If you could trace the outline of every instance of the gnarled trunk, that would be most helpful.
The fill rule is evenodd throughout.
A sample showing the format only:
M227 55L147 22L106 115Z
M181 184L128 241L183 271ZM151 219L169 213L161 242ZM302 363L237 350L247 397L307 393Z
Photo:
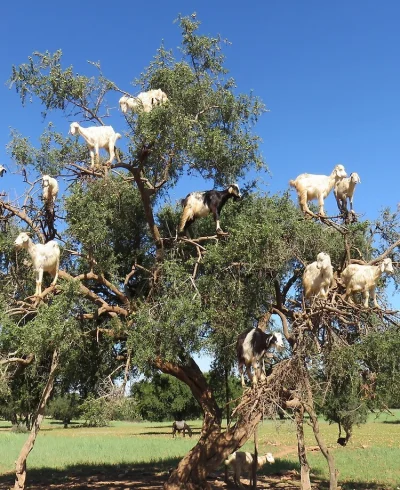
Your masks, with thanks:
M241 447L250 437L262 416L262 410L255 410L251 417L239 417L235 425L228 428L225 432L221 432L221 412L203 374L193 359L183 366L169 363L159 359L154 364L163 372L174 376L186 383L201 406L203 411L203 425L199 441L179 463L177 468L173 471L168 480L164 485L164 490L191 490L210 489L206 479L208 474L217 469L230 454Z

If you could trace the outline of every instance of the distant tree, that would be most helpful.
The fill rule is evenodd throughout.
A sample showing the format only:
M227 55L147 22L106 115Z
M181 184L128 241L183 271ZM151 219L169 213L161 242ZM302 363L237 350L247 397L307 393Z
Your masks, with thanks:
M50 401L47 411L47 414L56 420L60 420L64 423L64 427L66 427L70 424L72 419L79 417L80 413L80 405L81 401L79 396L75 393L71 393L64 396L59 396Z
M114 406L109 400L102 398L96 398L92 395L90 395L82 402L80 409L80 413L85 425L91 427L102 427L107 426L112 418L113 410Z
M131 394L136 403L137 409L141 417L146 420L153 421L176 420L197 418L201 416L201 409L190 390L185 384L173 377L168 375L155 373L149 380L142 380L132 385Z
M338 440L342 445L346 445L352 434L354 426L362 424L366 422L369 408L372 408L371 400L366 399L363 387L363 375L362 365L357 356L355 350L352 346L348 348L335 349L331 352L328 364L328 369L323 373L326 377L324 385L328 387L321 403L321 409L327 420L337 423L339 428Z

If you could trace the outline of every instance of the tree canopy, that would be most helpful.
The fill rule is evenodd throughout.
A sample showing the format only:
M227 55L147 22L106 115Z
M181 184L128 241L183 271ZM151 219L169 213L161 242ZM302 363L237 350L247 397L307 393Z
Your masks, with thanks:
M63 68L62 51L33 54L25 64L13 67L10 82L20 95L22 104L38 98L47 123L37 147L15 129L8 150L21 176L24 195L16 201L5 195L1 201L1 241L0 301L2 302L0 327L1 390L11 400L14 392L21 389L21 375L31 380L44 376L42 395L39 388L30 446L19 460L15 488L24 488L24 461L32 448L40 416L55 384L60 394L78 390L85 397L89 394L109 399L121 396L130 375L155 373L156 379L165 379L158 372L171 375L187 385L204 414L200 441L182 461L166 484L166 488L204 488L207 474L217 467L229 453L241 447L264 415L273 416L282 409L295 412L300 447L302 418L304 410L310 415L318 442L330 465L331 489L337 488L333 460L318 432L317 411L323 411L330 419L345 424L339 415L352 407L335 407L334 402L346 397L349 380L357 380L350 398L354 401L365 395L365 382L359 373L367 371L375 374L368 403L376 406L390 398L390 382L398 379L398 361L391 355L397 342L398 315L383 298L387 279L382 277L379 287L382 310L378 311L343 301L339 272L352 260L372 264L389 255L395 264L399 262L399 211L386 210L378 223L357 222L345 225L342 219L332 220L317 216L306 220L286 192L270 195L257 188L251 177L260 169L267 169L259 150L260 137L254 131L258 119L266 109L257 95L240 93L224 66L223 40L199 34L200 23L195 17L178 17L182 37L181 49L177 55L162 45L149 65L134 82L133 95L104 76L99 63L88 64L94 76L76 74L73 67ZM193 357L205 353L212 357L214 371L228 381L235 362L235 342L239 333L258 324L264 330L275 315L287 340L286 354L272 361L268 385L246 391L234 410L234 422L224 432L221 427L222 406L229 400L218 399ZM189 193L192 174L213 180L217 188L240 181L244 197L239 203L227 202L221 217L228 235L217 235L211 218L200 219L191 227L193 238L176 236L181 209L167 200L170 192L183 180ZM126 142L119 148L120 162L91 167L88 148L83 139L59 132L49 119L55 111L65 121L79 120L85 126L112 124ZM63 249L57 285L45 287L40 297L34 297L34 270L26 252L16 252L13 243L20 231L29 231L35 243L56 239ZM305 304L302 298L301 274L321 251L329 253L338 280L327 301ZM156 105L148 112L128 111L125 115L124 132L116 118L115 100L122 95L134 96L140 90L161 88L168 95L168 103ZM56 176L62 182L62 191L53 208L44 206L39 189L41 173ZM303 452L298 452L303 472L309 466ZM398 269L394 270L395 287L398 285ZM174 402L180 400L174 383Z

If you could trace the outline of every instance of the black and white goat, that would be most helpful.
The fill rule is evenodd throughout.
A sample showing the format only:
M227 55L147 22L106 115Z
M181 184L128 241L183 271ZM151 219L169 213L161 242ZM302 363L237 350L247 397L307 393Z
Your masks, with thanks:
M243 371L245 367L249 380L252 380L253 385L257 385L258 379L265 379L265 375L261 369L260 363L268 350L274 348L278 351L284 350L284 346L282 334L279 332L265 333L260 329L251 327L239 335L236 344L238 363L239 372L241 375L242 386L245 387L244 375ZM253 376L251 372L250 366L253 366Z
M191 436L192 438L192 431L190 427L185 421L186 420L183 420L179 421L174 421L172 425L172 436L175 437L176 432L180 433L182 430L183 434L183 437L185 437L185 432L188 432L190 438Z
M240 191L239 186L235 184L231 184L227 189L220 191L216 190L212 190L200 192L198 191L190 193L182 201L183 210L179 227L179 234L185 235L188 227L198 218L206 216L212 213L216 226L216 232L219 233L224 233L223 232L220 226L220 211L230 197L236 200L242 198Z

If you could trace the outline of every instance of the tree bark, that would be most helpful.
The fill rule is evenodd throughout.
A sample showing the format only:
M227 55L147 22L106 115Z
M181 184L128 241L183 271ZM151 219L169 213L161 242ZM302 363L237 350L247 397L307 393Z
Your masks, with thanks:
M296 426L296 430L298 445L298 456L301 469L301 490L311 490L310 473L310 467L308 463L305 444L304 435L304 429L303 425L304 421L304 410L302 407L294 411Z
M52 362L48 380L43 391L29 437L22 448L16 463L16 476L13 490L24 490L27 470L26 469L26 462L29 454L33 448L43 419L46 405L49 397L53 389L56 371L59 363L59 354L56 348L53 353Z
M156 367L167 374L173 375L187 384L203 410L203 425L199 441L179 463L177 468L172 472L168 480L164 485L164 490L209 490L210 486L206 479L208 474L220 466L226 457L243 445L251 436L262 417L262 410L255 410L250 417L239 417L235 425L229 428L225 432L221 432L221 411L217 405L212 393L203 374L193 359L189 360L188 364L183 366L171 363L158 359L155 363Z
M254 431L254 452L252 470L252 481L250 487L251 485L252 490L257 490L257 476L258 456L258 439L257 426Z
M231 418L231 413L230 406L229 402L231 398L231 396L229 384L229 376L230 370L225 364L224 368L225 386L225 396L226 410L226 414L227 426L231 425L230 424Z
M307 392L307 404L305 404L305 408L310 417L315 438L320 449L328 464L330 480L329 481L329 490L337 490L338 470L336 469L333 454L330 452L321 436L319 428L318 418L315 412L314 408L312 391L309 378L308 377L308 373L305 373L304 380Z

